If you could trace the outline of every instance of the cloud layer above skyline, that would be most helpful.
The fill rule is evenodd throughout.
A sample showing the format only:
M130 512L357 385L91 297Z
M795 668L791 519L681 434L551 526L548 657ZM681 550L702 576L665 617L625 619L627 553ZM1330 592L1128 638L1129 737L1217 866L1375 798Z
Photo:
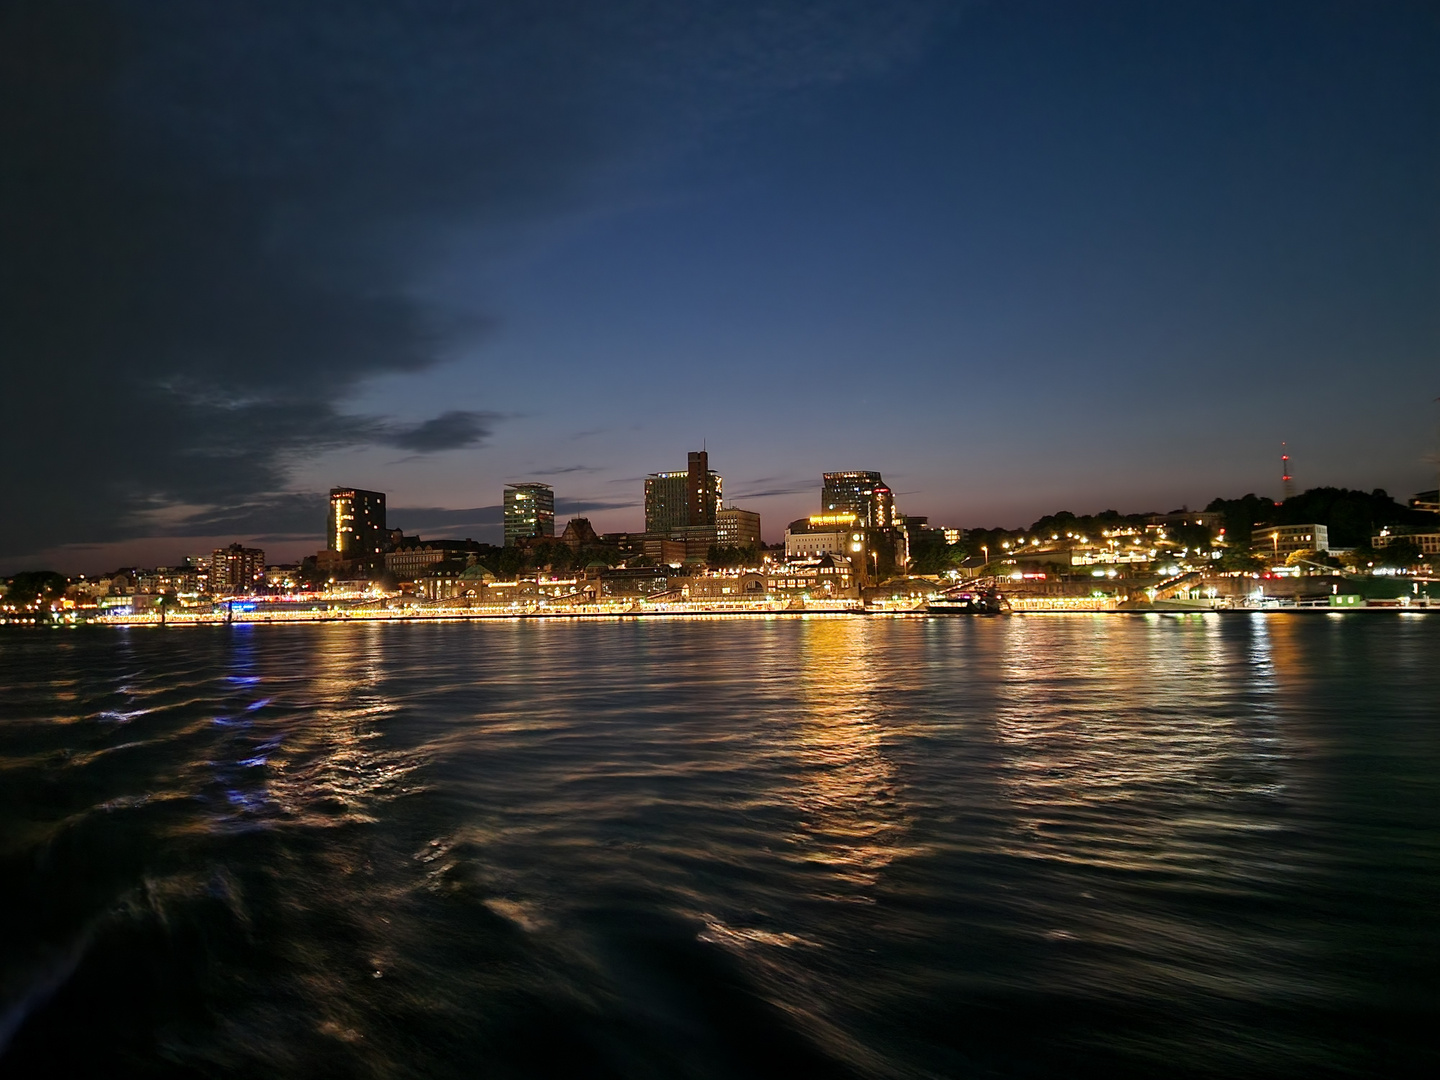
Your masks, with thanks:
M707 440L729 495L763 511L767 531L812 508L822 469L880 468L911 510L957 526L1029 520L1053 509L1156 509L1268 487L1280 439L1289 439L1302 483L1431 488L1440 327L1440 88L1432 74L1440 27L1424 3L1323 11L1298 1L1232 11L1205 5L902 2L453 4L442 0L241 0L217 6L177 0L8 0L0 5L0 568L144 550L142 540L265 537L287 552L319 534L325 488L336 482L387 489L400 528L495 530L502 482L550 477L563 512L593 514L597 528L638 528L639 480Z
M5 358L7 414L0 470L6 504L0 558L73 544L284 520L297 498L289 490L294 464L316 454L384 444L425 456L481 445L503 418L482 403L396 418L354 410L353 396L369 379L429 371L488 333L483 297L464 310L418 294L414 281L450 231L532 220L574 200L591 172L627 149L645 127L712 110L716 92L683 75L698 66L736 109L791 85L845 78L913 47L928 8L913 4L879 17L858 4L759 16L727 5L626 4L458 5L433 1L193 4L179 0L83 0L65 4L20 0L0 7L0 348ZM669 84L672 101L657 119L652 93Z

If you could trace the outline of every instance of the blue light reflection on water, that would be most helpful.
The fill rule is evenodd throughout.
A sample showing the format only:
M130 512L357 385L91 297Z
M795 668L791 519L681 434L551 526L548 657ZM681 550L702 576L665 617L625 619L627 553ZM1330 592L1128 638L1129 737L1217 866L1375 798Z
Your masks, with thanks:
M775 1075L1150 1074L1395 1075L1435 1065L1440 733L1436 729L1440 619L1260 617L696 621L224 627L0 637L0 815L7 937L0 970L1 1063L20 1075L175 1070L223 1074ZM128 723L74 721L133 712Z

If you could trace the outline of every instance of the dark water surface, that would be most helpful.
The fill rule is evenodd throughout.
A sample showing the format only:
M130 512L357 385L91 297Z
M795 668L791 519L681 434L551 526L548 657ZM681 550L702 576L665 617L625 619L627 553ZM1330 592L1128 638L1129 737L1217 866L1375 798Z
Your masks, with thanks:
M17 1076L520 1077L1440 1075L1440 617L1214 616L568 621L114 629L0 634L0 1073Z

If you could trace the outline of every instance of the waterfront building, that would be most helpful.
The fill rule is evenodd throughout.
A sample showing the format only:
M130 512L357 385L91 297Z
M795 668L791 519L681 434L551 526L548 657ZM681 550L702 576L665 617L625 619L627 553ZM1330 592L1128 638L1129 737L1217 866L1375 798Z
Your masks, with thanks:
M404 546L384 554L385 570L400 580L413 581L427 568L446 561L457 561L463 562L479 548L472 540L436 540L421 542L417 538Z
M704 450L688 454L688 468L684 471L651 473L645 480L645 517L647 534L668 536L677 530L689 527L716 527L718 513L722 506L723 479L708 467L708 453Z
M464 600L467 604L493 601L487 591L496 581L495 575L478 563L468 566L452 560L430 566L415 582L417 597L428 601Z
M430 566L416 583L418 595L425 600L430 602L457 598L459 594L464 567L452 561L445 561Z
M1397 531L1386 528L1372 538L1371 546L1376 549L1381 549L1398 540L1406 540L1414 544L1424 556L1440 555L1440 532L1413 532Z
M161 567L151 570L137 573L136 591L157 596L169 593L192 596L197 595L201 590L201 574L192 567L186 566L178 568ZM205 575L208 579L208 567Z
M212 595L234 595L253 591L257 582L263 579L265 572L264 549L246 548L236 542L226 548L215 549L212 553L208 581L208 587Z
M825 513L792 522L785 532L786 559L818 557L831 554L853 557L863 563L868 548L867 532L860 518L852 513Z
M384 552L388 541L386 526L386 497L384 493L352 488L332 488L330 492L330 512L327 524L327 549L335 552L344 560L370 559Z
M725 547L738 547L757 546L761 543L760 514L731 506L720 509L716 514L716 543Z
M551 486L540 482L505 485L503 499L504 531L504 546L513 547L521 540L554 537L554 495Z
M547 604L554 601L573 603L586 599L584 578L571 575L537 573L511 580L486 580L482 593L484 604L507 606L514 605Z
M598 573L601 598L639 598L666 592L671 588L670 581L678 575L670 565L600 569Z
M857 597L863 571L857 571L857 567L863 567L863 561L838 554L827 553L817 557L788 559L785 563L772 565L766 571L767 592L776 597L802 597L812 599L852 599Z
M723 574L702 574L670 579L670 588L679 590L682 598L691 601L718 601L763 600L767 598L768 588L766 576L750 570L737 573Z
M1440 490L1432 490L1415 494L1409 501L1411 509L1434 512L1440 512Z
M1327 526L1319 524L1301 524L1264 527L1256 529L1252 535L1252 549L1256 554L1269 555L1282 559L1295 552L1325 552L1329 550Z
M826 514L852 514L858 517L866 528L887 528L896 524L895 503L893 492L884 482L879 472L871 471L824 472L822 491L822 512Z

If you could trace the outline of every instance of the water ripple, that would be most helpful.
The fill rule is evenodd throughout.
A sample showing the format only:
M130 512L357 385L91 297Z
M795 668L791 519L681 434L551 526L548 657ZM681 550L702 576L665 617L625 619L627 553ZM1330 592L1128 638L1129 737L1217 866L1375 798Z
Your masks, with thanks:
M1430 1075L1439 1064L1431 1031L1440 1005L1440 672L1440 619L1315 620L1257 615L1219 618L810 619L227 627L0 636L0 919L0 1064L12 1075L253 1075L748 1076L1155 1075Z

